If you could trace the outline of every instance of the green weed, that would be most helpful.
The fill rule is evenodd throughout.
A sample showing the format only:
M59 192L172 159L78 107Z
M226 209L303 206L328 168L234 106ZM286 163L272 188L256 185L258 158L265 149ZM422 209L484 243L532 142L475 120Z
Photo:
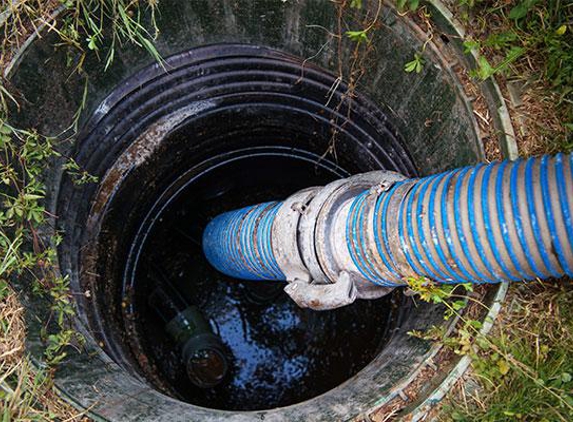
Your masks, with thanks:
M465 3L470 6L467 23L474 22L472 26L477 27L472 38L467 39L464 44L466 52L473 51L480 53L477 66L471 75L484 81L497 73L510 77L521 77L525 74L529 81L537 81L547 85L557 95L556 106L560 108L564 126L569 132L573 119L573 2L558 0L541 1L537 0L527 0L509 1L496 0ZM561 144L566 151L572 142L571 135L563 137ZM480 22L481 27L474 24Z
M48 167L62 163L64 169L76 184L95 183L97 179L85 171L71 158L63 157L57 152L54 139L38 133L32 128L17 128L10 125L10 107L18 108L18 104L5 83L0 79L0 330L3 344L14 343L9 351L2 349L3 360L0 360L0 415L3 421L18 420L53 420L63 413L53 403L60 403L53 398L44 402L42 398L53 396L50 367L40 370L33 367L23 351L23 342L24 328L15 329L14 324L18 319L10 309L16 309L15 295L10 286L10 280L24 277L31 280L34 294L43 296L49 301L51 314L40 334L45 343L44 360L49 366L56 365L65 358L70 347L82 346L83 338L70 326L69 319L75 312L67 277L59 276L56 270L56 247L61 240L61 235L56 234L46 243L40 232L49 217L43 203L46 190L41 178ZM144 49L160 63L162 59L152 43L158 31L155 25L156 1L92 0L59 0L66 10L55 18L53 13L58 4L41 0L27 0L15 2L3 2L1 12L6 12L2 27L0 70L4 70L16 49L31 32L43 25L59 35L60 44L79 54L80 59L68 61L79 74L83 74L82 64L87 54L95 54L104 62L106 70L113 62L117 46L129 43ZM70 127L75 128L87 99L87 79L82 101ZM150 9L152 30L148 30L142 23L144 7Z
M410 73L414 72L419 74L422 70L425 63L424 59L420 53L415 53L412 61L408 62L404 65L404 68L405 72Z
M398 8L398 10L403 11L413 11L417 10L420 4L420 0L397 0L396 4Z
M32 129L21 130L9 125L9 103L17 104L15 99L5 87L0 85L0 280L7 280L24 272L34 277L34 292L49 297L52 304L53 320L59 328L54 332L45 332L47 362L55 364L65 356L65 347L75 341L81 341L80 337L67 328L66 320L74 312L67 279L56 276L52 269L55 264L56 253L53 245L43 245L37 229L46 221L46 211L42 202L45 195L45 189L40 176L60 155L54 147L54 139L43 136ZM87 53L99 54L105 39L110 46L105 61L106 69L113 60L116 45L128 42L145 49L157 60L162 60L152 42L153 36L142 24L142 7L152 8L152 24L157 35L154 18L156 2L150 1L146 3L120 0L62 0L62 4L67 10L59 16L59 22L51 18L53 10L46 8L42 2L29 1L12 3L6 6L9 13L3 26L2 59L0 63L5 65L11 52L20 42L19 36L29 33L29 29L46 24L59 35L62 43L76 48L82 55L76 70L82 72L81 66ZM64 161L63 168L77 184L95 183L97 179L84 170L70 157ZM87 84L72 126L76 126L86 100ZM57 243L58 239L54 238L52 243Z
M470 422L525 421L570 421L573 417L573 362L570 358L573 341L573 294L568 280L558 281L553 284L512 285L510 291L513 305L498 323L495 330L489 335L481 334L483 323L464 316L460 311L466 304L454 293L461 287L448 285L438 285L425 279L412 279L407 281L411 289L421 300L444 305L446 309L445 318L458 317L458 323L454 334L447 334L445 327L435 327L425 332L410 332L412 336L441 343L459 355L469 355L472 359L472 372L480 386L475 394L469 396L453 398L444 406L440 420Z
M446 414L450 419L458 421L544 421L569 421L573 419L573 362L570 357L573 344L572 328L573 295L568 281L556 281L555 284L512 286L513 308L505 315L497 331L485 342L477 342L477 351L474 355L473 370L480 381L482 389L478 400L471 399L463 404L457 400L446 407Z

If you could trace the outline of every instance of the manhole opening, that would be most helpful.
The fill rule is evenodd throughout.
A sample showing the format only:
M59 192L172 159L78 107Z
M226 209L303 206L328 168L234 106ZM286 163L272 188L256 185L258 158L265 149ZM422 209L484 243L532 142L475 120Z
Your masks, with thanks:
M106 127L108 138L119 132L131 145L115 160L102 181L94 220L101 219L93 252L84 251L84 259L95 261L98 278L92 288L96 293L91 314L107 351L119 362L163 392L191 404L224 410L262 410L295 404L320 395L354 376L378 355L395 327L397 295L374 301L362 301L343 309L322 313L298 308L284 292L280 283L257 283L230 279L211 268L202 253L200 241L203 228L216 214L249 204L285 197L300 189L326 183L351 174L379 169L388 169L414 175L414 166L387 115L362 95L349 100L343 83L335 91L336 77L316 67L307 67L301 79L299 60L283 54L247 46L226 47L201 60L201 72L176 58L171 61L180 66L138 90L114 93L120 101L92 127L83 144L101 140L100 126ZM186 306L194 306L221 340L228 367L227 375L216 387L198 388L188 379L181 349L166 329L166 318L149 297L162 285ZM138 112L149 125L132 126L129 121L138 121ZM109 122L120 122L109 132ZM149 95L147 104L140 98Z
M196 405L227 410L258 410L284 406L304 401L332 389L360 371L380 352L393 325L394 302L400 298L389 297L374 301L361 301L336 311L320 312L300 308L281 290L285 283L271 282L249 282L233 279L217 272L207 262L201 251L201 233L209 219L220 212L263 200L278 199L310 184L325 184L345 171L329 162L321 162L319 157L279 148L268 148L263 153L250 150L229 159L219 157L211 162L212 167L193 175L176 197L157 215L153 215L153 227L143 226L146 235L140 250L128 278L130 296L124 319L133 335L130 341L133 354L146 356L141 362L144 373L160 380L172 394ZM192 384L186 374L179 347L165 329L165 323L148 299L153 290L165 282L172 295L175 290L187 304L196 305L222 340L229 370L222 382L214 388L199 388Z

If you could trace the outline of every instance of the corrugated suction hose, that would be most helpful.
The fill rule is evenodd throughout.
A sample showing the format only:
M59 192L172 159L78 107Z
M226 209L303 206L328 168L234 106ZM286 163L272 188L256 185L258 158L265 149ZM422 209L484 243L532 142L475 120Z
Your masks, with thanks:
M362 174L298 192L284 201L261 204L222 214L211 221L204 232L203 247L210 264L232 277L255 280L286 280L292 283L285 289L300 305L321 309L337 307L351 302L357 297L368 298L379 297L397 286L406 285L408 277L426 277L440 283L492 283L573 275L573 155L560 154L512 162L506 161L467 167L419 179L407 179L397 173L380 171Z

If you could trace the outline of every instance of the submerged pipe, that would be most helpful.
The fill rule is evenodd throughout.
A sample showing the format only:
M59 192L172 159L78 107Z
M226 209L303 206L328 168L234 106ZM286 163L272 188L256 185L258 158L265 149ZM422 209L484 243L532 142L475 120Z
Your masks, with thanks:
M302 306L324 309L342 306L358 298L380 297L396 287L406 285L409 277L425 277L440 283L492 283L573 275L573 155L559 154L555 156L480 164L418 179L408 179L394 172L379 171L362 174L298 192L281 202L264 203L219 215L208 224L203 237L203 248L209 262L220 271L233 277L254 280L286 280L291 283L284 289Z

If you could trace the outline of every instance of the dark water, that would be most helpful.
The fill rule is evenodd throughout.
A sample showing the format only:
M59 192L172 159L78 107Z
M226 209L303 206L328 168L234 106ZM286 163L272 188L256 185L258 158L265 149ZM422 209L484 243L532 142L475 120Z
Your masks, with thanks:
M303 401L332 389L354 375L370 362L383 347L393 307L389 297L373 301L359 301L351 306L332 311L318 312L298 308L282 290L284 283L243 281L232 279L212 269L203 256L200 243L202 230L210 218L221 212L257 202L283 198L301 188L314 184L323 184L338 177L334 172L293 157L269 156L246 158L227 164L205 174L187 186L156 220L139 257L129 301L130 324L135 332L133 350L148 378L154 378L167 392L193 404L213 408L235 410L256 410L283 406ZM177 347L164 331L163 322L147 304L147 298L154 284L162 281L150 275L154 272L162 274L189 304L197 305L224 342L230 369L224 381L212 389L198 389L188 381Z

